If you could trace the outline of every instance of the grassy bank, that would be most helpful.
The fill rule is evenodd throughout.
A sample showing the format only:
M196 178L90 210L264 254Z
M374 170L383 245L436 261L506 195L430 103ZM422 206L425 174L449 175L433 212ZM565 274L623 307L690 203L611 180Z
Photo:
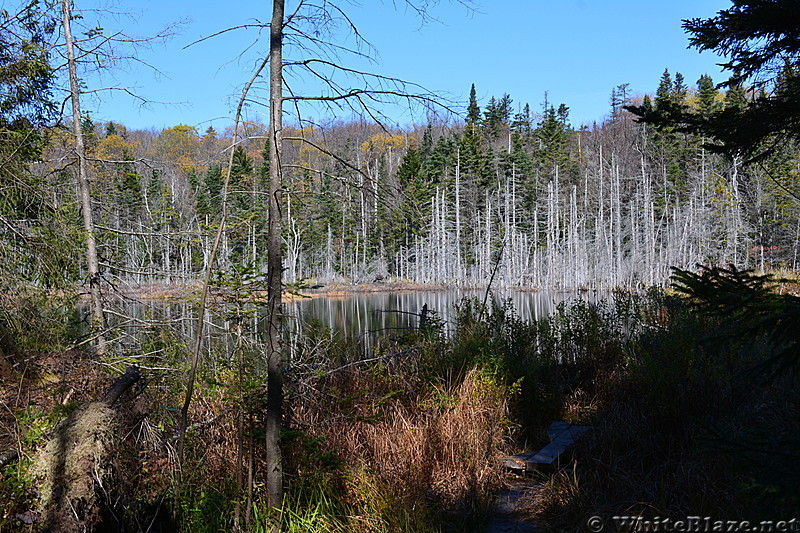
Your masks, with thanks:
M732 309L713 305L697 291L690 297L656 291L642 297L618 292L610 302L562 304L550 318L532 324L519 319L508 305L484 310L478 301L462 301L455 330L447 338L435 320L423 330L408 331L380 341L369 361L361 361L358 347L322 328L308 327L289 367L284 435L285 505L280 515L268 512L261 483L267 464L263 446L264 389L260 344L242 337L207 360L195 394L181 486L176 484L175 435L186 344L170 329L155 326L148 341L149 365L161 367L121 405L107 444L115 453L96 473L96 500L78 513L75 527L164 531L265 531L268 523L280 523L284 531L359 532L482 531L494 494L504 482L499 457L546 443L545 427L554 419L593 426L593 434L579 444L571 468L541 479L543 486L524 495L526 513L553 530L583 530L589 517L635 516L680 518L696 515L732 520L789 519L798 506L798 401L793 363L775 367L775 354L794 353L794 333L774 336L792 323L793 296L774 296L767 286L743 279L744 300L727 300ZM83 353L31 353L26 371L3 383L3 447L18 449L21 459L3 468L0 497L9 504L0 520L1 528L39 530L47 512L37 507L36 465L57 422L80 404L98 396L110 380ZM777 327L766 327L777 313Z

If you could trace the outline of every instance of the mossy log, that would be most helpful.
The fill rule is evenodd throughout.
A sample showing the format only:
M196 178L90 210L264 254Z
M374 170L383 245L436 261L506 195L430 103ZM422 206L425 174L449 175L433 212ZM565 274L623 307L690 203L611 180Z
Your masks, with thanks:
M126 373L119 377L111 386L101 401L109 407L112 407L122 395L142 377L140 372L137 367L129 366L127 369Z
M107 493L113 477L111 457L119 439L118 415L113 406L125 392L141 378L139 370L130 366L126 372L113 383L102 399L81 406L59 424L51 438L34 460L33 475L38 482L38 508L42 522L43 531L62 531L66 532L91 530L102 522L102 510L104 503L99 495Z

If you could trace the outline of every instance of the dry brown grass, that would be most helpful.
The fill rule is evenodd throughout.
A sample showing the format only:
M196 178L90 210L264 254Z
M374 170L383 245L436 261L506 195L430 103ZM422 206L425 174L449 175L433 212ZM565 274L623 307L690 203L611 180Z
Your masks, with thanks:
M314 402L305 402L296 412L296 420L319 435L326 435L325 446L337 452L344 461L347 474L345 501L352 507L354 531L412 531L442 520L441 512L452 515L486 509L493 491L501 484L498 458L507 452L511 427L506 417L506 391L492 379L473 369L457 384L448 389L438 386L412 394L407 390L394 394L376 389L376 385L388 386L365 371L357 370L326 383L325 392ZM331 409L330 394L342 405L339 414ZM342 401L357 396L359 401Z

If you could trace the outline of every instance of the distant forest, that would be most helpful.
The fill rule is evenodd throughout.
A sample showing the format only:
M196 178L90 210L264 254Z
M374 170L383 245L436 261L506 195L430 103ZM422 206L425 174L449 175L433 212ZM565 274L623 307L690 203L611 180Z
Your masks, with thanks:
M577 129L570 123L568 106L547 101L536 108L515 103L508 93L479 103L473 85L465 118L392 130L366 122L331 122L324 127L285 128L284 221L285 281L361 283L384 279L467 286L487 285L574 289L661 284L670 276L670 267L693 268L698 264L729 264L760 269L797 269L800 243L800 211L785 189L798 173L796 146L784 146L756 164L717 154L704 138L661 126L640 123L623 107L632 103L656 110L676 106L701 115L732 106L746 107L752 96L740 86L721 92L707 75L690 88L680 73L665 71L654 94L633 100L627 83L612 89L610 114L600 122ZM105 276L129 283L190 282L206 269L215 228L221 219L223 176L233 132L178 125L161 131L131 130L116 122L99 123L86 116L83 125L88 152L100 265ZM82 278L78 207L69 159L75 137L65 130L47 129L45 149L27 184L31 192L16 190L3 201L4 268L20 277L49 284ZM218 265L223 270L237 267L256 272L266 271L266 248L268 156L264 123L243 123L236 147L227 207L229 216ZM33 235L40 246L18 246ZM60 242L72 234L71 245Z

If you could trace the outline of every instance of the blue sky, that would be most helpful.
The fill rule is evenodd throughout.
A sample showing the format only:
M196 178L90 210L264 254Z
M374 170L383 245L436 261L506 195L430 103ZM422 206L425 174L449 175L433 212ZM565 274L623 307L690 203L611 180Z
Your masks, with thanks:
M430 12L437 20L424 24L412 13L406 11L401 0L343 0L340 4L379 54L377 64L344 63L417 83L463 103L473 82L482 108L490 97L509 93L516 107L529 102L533 111L540 111L546 90L550 103L569 105L571 122L576 126L602 120L608 113L611 88L626 82L633 94L654 91L665 68L682 72L689 85L706 72L719 82L723 80L716 55L687 48L688 40L681 27L681 19L709 17L731 5L727 0L476 0L476 10L471 12L458 3L441 0ZM102 81L89 78L88 83L128 87L155 103L143 106L118 92L107 93L99 100L84 103L96 120L114 120L134 129L170 127L181 123L196 126L201 132L211 124L219 131L230 124L237 93L249 78L257 58L266 49L266 41L248 48L256 37L254 30L240 30L185 48L187 44L231 26L269 20L269 1L263 0L142 0L117 3L118 10L135 9L130 17L106 18L100 24L109 30L121 27L135 36L151 35L171 23L181 23L171 40L139 52L139 58L159 71L123 63ZM424 122L424 115L412 116L401 109L391 115L399 123ZM265 110L256 105L249 109L250 118L266 121ZM77 8L97 6L96 0L75 0ZM287 12L297 2L288 0Z

